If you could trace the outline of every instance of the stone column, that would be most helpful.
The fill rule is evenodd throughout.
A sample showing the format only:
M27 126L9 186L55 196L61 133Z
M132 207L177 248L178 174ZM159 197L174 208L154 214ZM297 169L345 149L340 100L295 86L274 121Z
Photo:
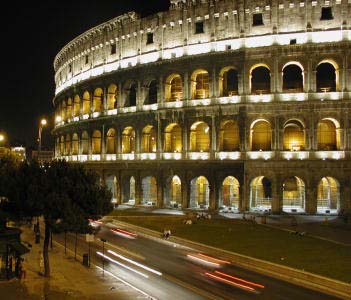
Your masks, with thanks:
M142 182L140 174L140 171L137 171L137 173L135 177L135 205L137 205L141 204L142 200L142 194L143 196L142 189Z
M243 76L240 72L240 75L238 72L238 93L239 95L243 95L244 93L244 83Z
M317 189L318 183L314 180L310 179L306 186L306 213L311 214L315 214L317 211Z
M163 104L165 100L164 97L164 91L165 87L164 86L163 78L161 75L159 78L158 96L158 105L159 107L163 107Z
M211 181L210 185L209 198L209 208L210 210L214 210L218 209L218 202L216 200L217 197L215 196L218 194L217 189L217 185L215 176L214 176Z
M216 117L214 116L212 116L211 121L211 145L210 154L212 159L215 159L215 154L217 151L217 139Z
M183 87L184 93L183 91L183 96L184 100L186 100L190 99L189 83L189 79L188 76L189 78L188 72L185 72L184 74Z
M212 71L212 73L210 77L210 92L209 94L210 98L217 97L218 97L217 88L217 83L216 68L217 67L213 66Z
M157 179L157 202L156 204L158 208L160 208L164 207L164 184L163 175L161 171L157 172L159 173Z
M189 200L190 194L190 186L188 180L182 180L181 184L182 196L182 208L188 208L189 206L190 198Z
M185 159L189 150L188 147L188 125L186 121L183 125L182 130L182 137L183 141L182 139L183 147L183 159Z
M103 104L103 113L104 111L107 115L108 106L107 99L108 94L108 90L106 86L103 89L103 96L102 94L103 100L102 98Z
M272 189L272 213L275 214L279 214L282 212L283 198L282 184L280 176L276 176L275 180L271 183L273 184Z
M124 106L123 99L123 95L122 84L121 81L118 85L118 98L116 99L117 103L116 108L117 106L117 110L118 109Z
M347 179L344 180L344 181L340 183L340 211L345 210L351 209L351 181Z

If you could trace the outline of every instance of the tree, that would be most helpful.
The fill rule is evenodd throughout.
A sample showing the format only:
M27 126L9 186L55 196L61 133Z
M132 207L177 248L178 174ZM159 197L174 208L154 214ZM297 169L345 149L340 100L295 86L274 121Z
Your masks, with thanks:
M112 195L105 185L101 185L98 177L95 173L88 171L80 164L69 164L64 161L54 161L47 165L41 166L36 162L22 162L12 175L13 179L10 186L11 193L7 192L8 201L2 205L3 209L11 214L13 219L18 219L38 217L42 217L44 221L45 233L43 251L45 274L46 278L50 276L50 268L48 251L50 238L53 231L58 232L64 231L78 233L86 233L90 231L88 219L104 215L112 210L111 199Z

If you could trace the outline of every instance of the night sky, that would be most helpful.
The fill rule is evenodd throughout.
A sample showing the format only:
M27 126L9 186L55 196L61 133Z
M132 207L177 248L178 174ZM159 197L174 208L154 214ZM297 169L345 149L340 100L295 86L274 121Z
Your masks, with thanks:
M2 11L1 26L2 35L1 40L2 55L0 131L7 134L8 143L12 146L23 145L28 148L37 146L38 126L41 116L50 119L50 126L44 129L42 138L43 146L49 147L53 144L50 132L53 128L53 111L52 102L55 88L53 62L56 55L64 45L85 31L93 27L128 11L135 10L143 15L147 15L162 10L168 10L169 0L101 0L92 1L84 0L56 1L50 0L48 1L15 1L7 2L8 7Z

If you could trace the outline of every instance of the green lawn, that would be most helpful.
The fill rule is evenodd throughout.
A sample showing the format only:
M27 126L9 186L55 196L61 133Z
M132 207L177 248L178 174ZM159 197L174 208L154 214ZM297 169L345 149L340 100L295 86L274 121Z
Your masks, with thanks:
M181 222L186 218L183 216L165 216L161 218L158 216L152 216L148 215L143 217L120 216L119 220L127 222L143 227L163 232L164 228L170 228L173 234L180 237L249 256L285 265L340 280L346 282L351 282L351 247L343 246L330 242L321 240L307 236L297 236L284 231L252 223L242 220L219 219L205 220L201 220L192 225L185 225Z

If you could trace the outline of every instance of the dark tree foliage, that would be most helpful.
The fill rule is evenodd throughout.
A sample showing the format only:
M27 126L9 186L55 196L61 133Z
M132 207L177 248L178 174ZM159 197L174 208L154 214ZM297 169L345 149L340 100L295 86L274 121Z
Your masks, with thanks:
M0 173L4 179L4 183L0 183L0 195L6 198L6 201L2 201L0 205L2 211L6 212L10 219L17 220L36 217L41 217L44 221L45 231L44 246L43 251L45 270L45 276L50 276L50 272L48 252L50 236L52 232L63 232L86 233L90 232L88 218L96 218L106 214L112 210L111 200L111 193L105 186L101 185L98 176L94 173L87 171L81 164L69 164L64 161L55 161L42 167L36 161L26 162L11 166L11 162L1 162L0 169Z

